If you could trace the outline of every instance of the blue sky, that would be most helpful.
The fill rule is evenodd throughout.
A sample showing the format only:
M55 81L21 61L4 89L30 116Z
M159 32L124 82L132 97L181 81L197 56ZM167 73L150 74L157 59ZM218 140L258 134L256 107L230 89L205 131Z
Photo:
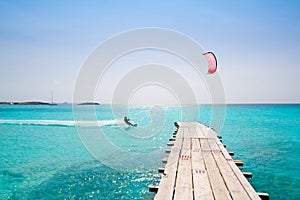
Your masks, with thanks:
M81 65L92 50L100 43L111 36L130 29L146 27L159 27L171 29L186 34L198 42L207 50L211 50L217 55L219 66L218 70L222 78L226 97L226 102L230 103L245 102L260 102L264 103L275 102L300 102L300 86L298 78L300 71L299 61L300 55L300 2L283 0L267 1L254 0L244 1L157 1L66 1L11 1L1 0L0 6L0 101L27 101L32 100L49 101L51 92L53 89L56 102L72 101L74 84Z

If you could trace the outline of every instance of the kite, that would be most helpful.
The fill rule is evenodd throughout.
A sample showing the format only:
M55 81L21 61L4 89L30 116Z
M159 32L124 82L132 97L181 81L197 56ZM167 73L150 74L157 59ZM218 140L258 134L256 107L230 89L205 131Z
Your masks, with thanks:
M207 52L203 54L206 58L208 62L208 74L213 74L217 69L217 60L215 55L213 55L215 54L211 52Z

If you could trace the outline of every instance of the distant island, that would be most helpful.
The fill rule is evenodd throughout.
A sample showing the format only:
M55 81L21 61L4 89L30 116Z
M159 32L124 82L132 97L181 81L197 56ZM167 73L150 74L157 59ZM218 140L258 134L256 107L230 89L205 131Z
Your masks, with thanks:
M0 102L0 106L2 104L13 104L10 102Z
M52 105L54 104L43 102L35 101L31 101L29 102L0 102L0 104L17 105Z
M0 102L0 105L58 105L57 103L51 103L36 101L29 101L27 102ZM85 102L81 103L76 104L78 105L100 105L100 103L94 102ZM72 105L72 103L65 102L60 104L59 105Z
M77 104L79 105L100 105L100 103L94 102L86 102L82 103Z

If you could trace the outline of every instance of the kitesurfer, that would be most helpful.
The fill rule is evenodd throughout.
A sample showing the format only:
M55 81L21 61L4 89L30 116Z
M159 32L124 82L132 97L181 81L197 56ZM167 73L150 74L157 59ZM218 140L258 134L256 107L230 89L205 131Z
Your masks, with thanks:
M129 118L126 116L124 118L124 122L130 126L137 126L137 124L135 124L131 123Z

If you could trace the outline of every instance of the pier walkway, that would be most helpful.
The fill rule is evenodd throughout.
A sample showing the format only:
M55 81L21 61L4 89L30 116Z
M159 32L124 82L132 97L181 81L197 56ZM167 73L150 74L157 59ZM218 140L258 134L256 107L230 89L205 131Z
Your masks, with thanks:
M167 145L173 148L170 149L168 158L162 161L166 164L165 168L160 168L160 170L163 174L154 200L169 200L174 199L183 200L201 199L210 200L224 200L228 199L241 200L260 200L261 198L251 185L237 166L237 164L232 158L227 151L214 130L204 125L197 122L176 122L177 129L174 133L173 143Z

